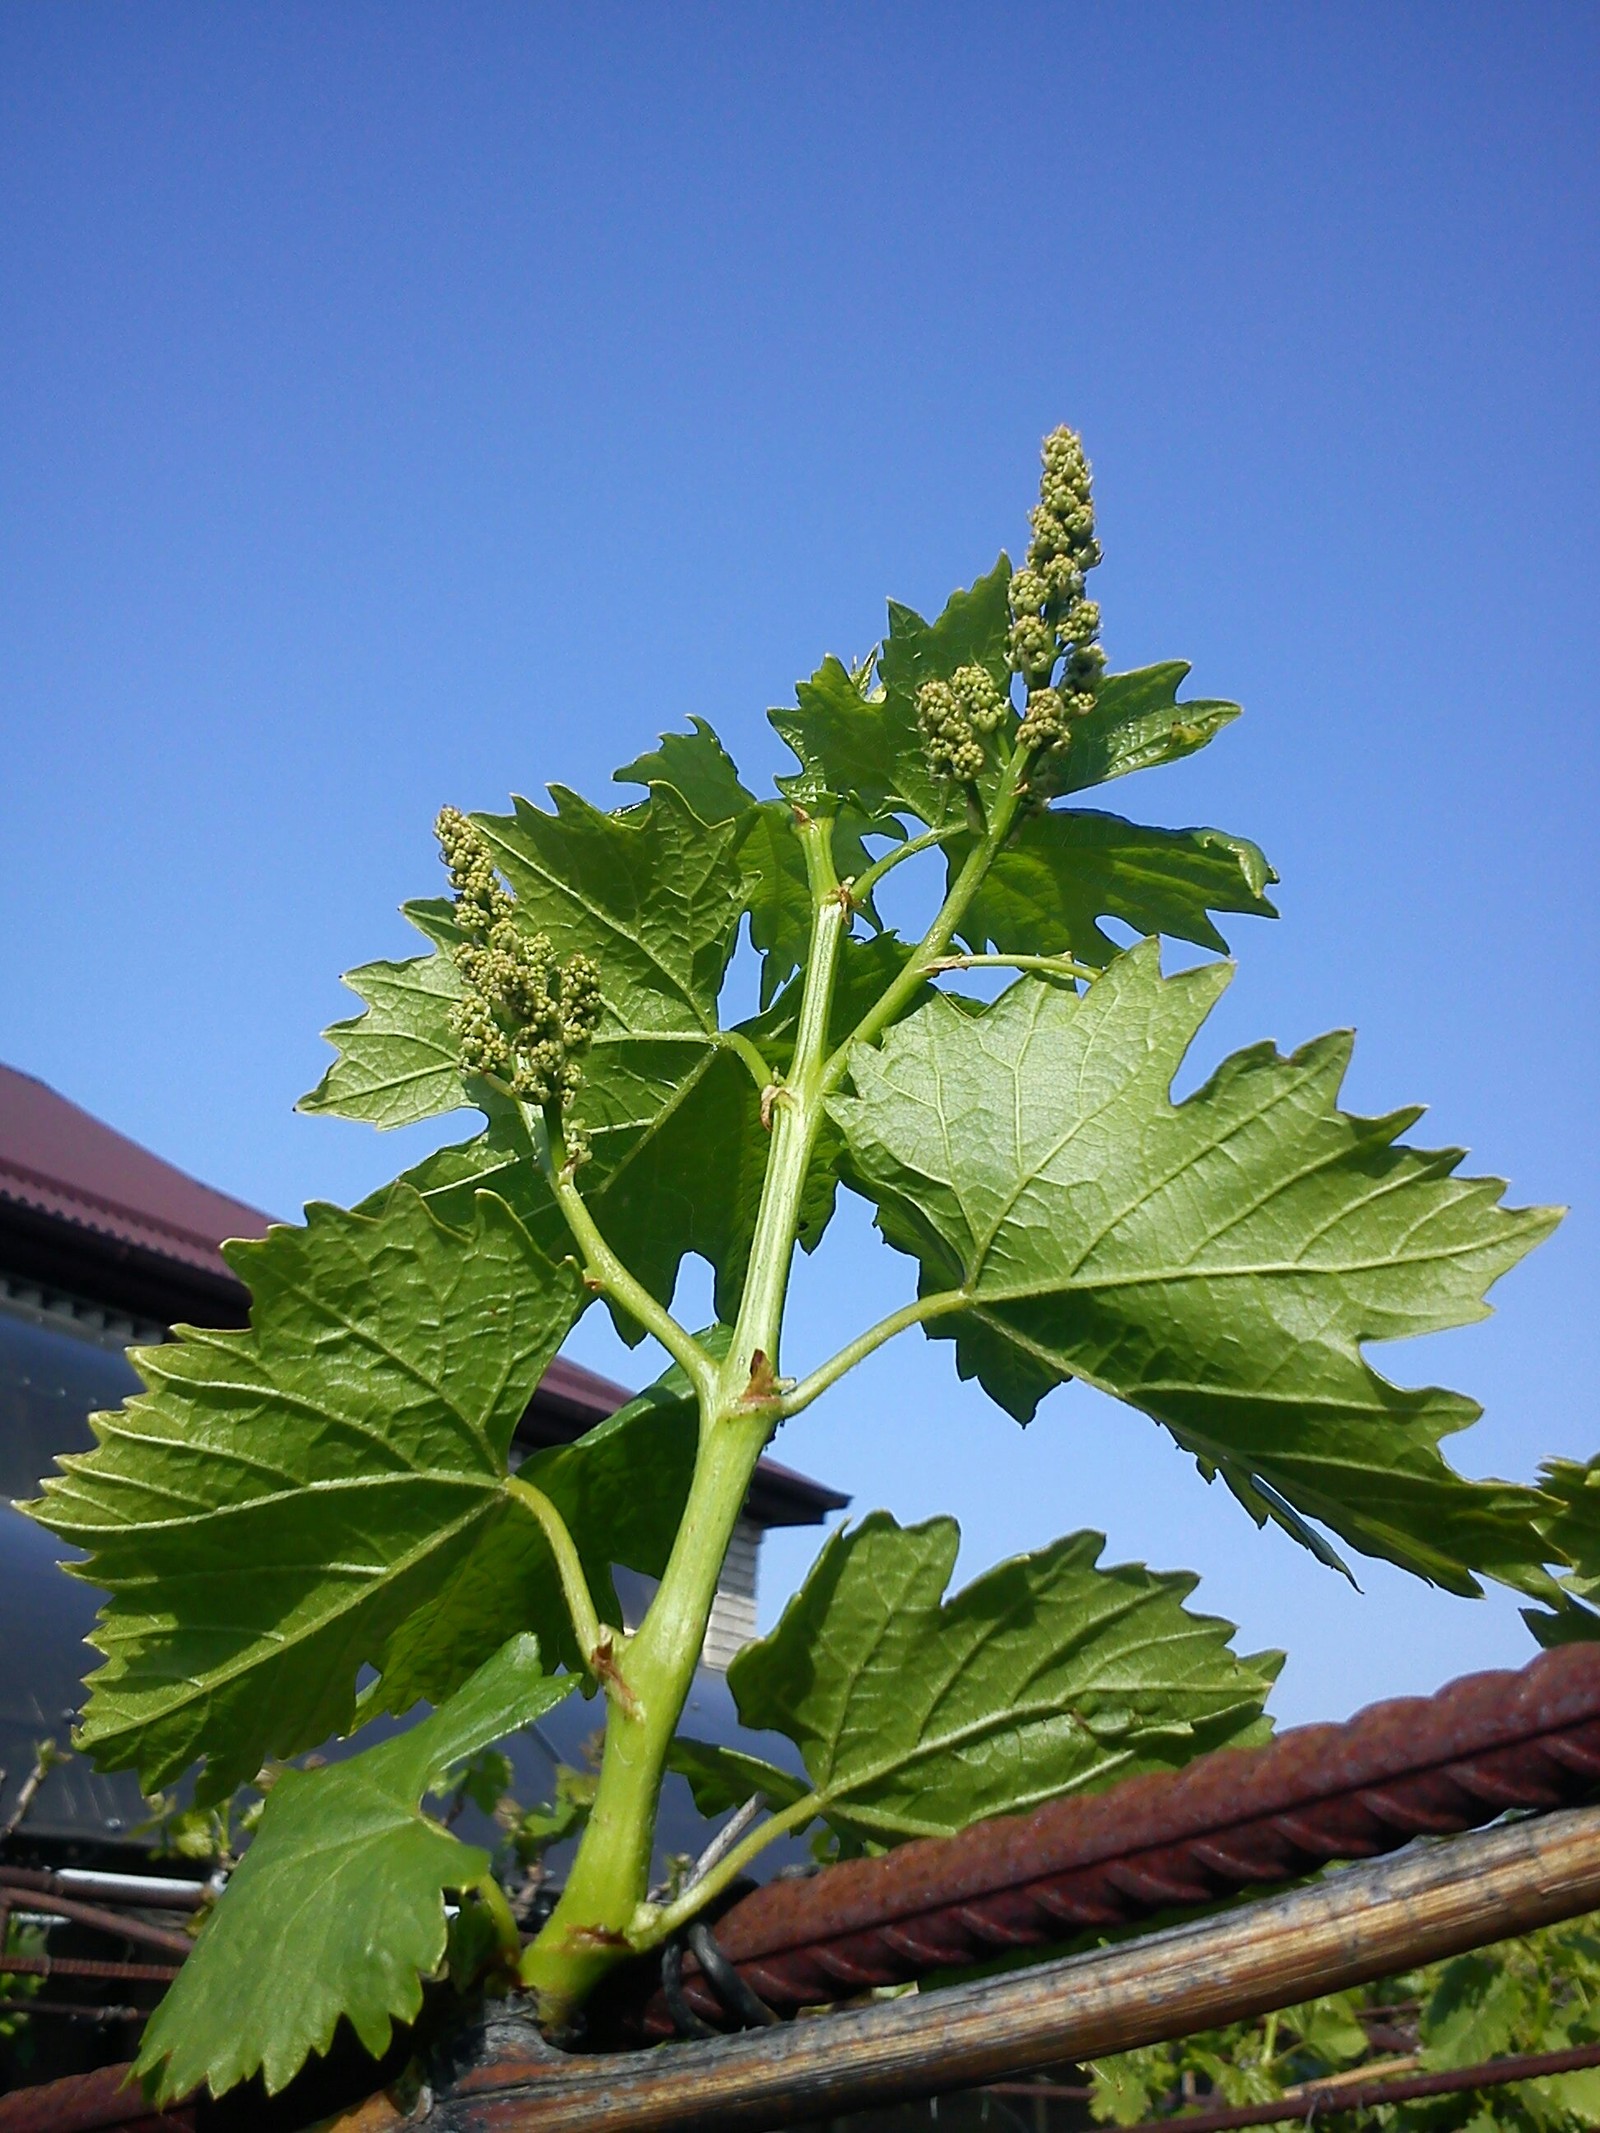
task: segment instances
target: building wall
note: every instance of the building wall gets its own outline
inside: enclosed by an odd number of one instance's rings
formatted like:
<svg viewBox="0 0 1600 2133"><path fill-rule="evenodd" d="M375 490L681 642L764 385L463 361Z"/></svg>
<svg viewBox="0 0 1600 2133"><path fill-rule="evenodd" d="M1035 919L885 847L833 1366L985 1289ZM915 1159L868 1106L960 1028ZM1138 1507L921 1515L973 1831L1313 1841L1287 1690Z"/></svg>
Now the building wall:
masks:
<svg viewBox="0 0 1600 2133"><path fill-rule="evenodd" d="M746 1518L739 1519L730 1543L707 1630L704 1648L705 1664L724 1673L735 1654L756 1635L758 1575L761 1529Z"/></svg>

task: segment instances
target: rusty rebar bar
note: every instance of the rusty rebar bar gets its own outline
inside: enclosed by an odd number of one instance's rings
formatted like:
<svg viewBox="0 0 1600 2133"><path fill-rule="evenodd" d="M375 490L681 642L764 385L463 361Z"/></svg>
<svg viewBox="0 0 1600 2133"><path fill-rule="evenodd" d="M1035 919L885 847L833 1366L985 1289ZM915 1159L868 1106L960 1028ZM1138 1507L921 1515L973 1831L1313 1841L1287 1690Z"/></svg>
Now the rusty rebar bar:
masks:
<svg viewBox="0 0 1600 2133"><path fill-rule="evenodd" d="M0 2125L6 2133L105 2133L113 2127L120 2133L195 2133L195 2107L183 2104L158 2114L149 2110L125 2063L36 2085L0 2097Z"/></svg>
<svg viewBox="0 0 1600 2133"><path fill-rule="evenodd" d="M84 1958L6 1953L0 1956L0 1972L28 1975L70 1977L107 1981L170 1983L178 1974L177 1966L131 1963Z"/></svg>
<svg viewBox="0 0 1600 2133"><path fill-rule="evenodd" d="M150 2011L129 2006L58 2000L30 1995L0 2000L0 2012L17 2013L86 2020L99 2024L123 2022L143 2022Z"/></svg>
<svg viewBox="0 0 1600 2133"><path fill-rule="evenodd" d="M1573 1646L1543 1656L1522 1672L1468 1676L1435 1696L1376 1706L1344 1725L1298 1728L1261 1751L1223 1751L1171 1774L1134 1780L1089 1799L1062 1803L757 1892L717 1922L719 1944L762 1998L791 2010L1013 1948L1027 1948L1305 1873L1335 1858L1372 1857L1420 1835L1462 1831L1515 1807L1547 1811L1600 1785L1600 1646ZM1163 1934L1066 1964L1080 1984L1131 1961L1158 2028L1086 2038L1051 2015L1050 2050L1036 2054L1023 2016L1005 2055L973 2071L970 2050L945 2057L923 2085L893 2090L857 2059L861 2099L935 2092L1095 2050L1102 2054L1304 1998L1600 1906L1600 1814L1554 1819L1589 1835L1556 1878L1501 1906L1481 1887L1462 1896L1473 1922L1453 1942L1401 1937L1359 1971L1340 1971L1332 1948L1274 1997L1241 1957L1251 1993L1221 2011L1201 1994L1181 2017L1148 1966L1176 1941ZM525 2085L509 2116L466 2116L465 2089L439 2127L620 2125L630 2120L565 2115L562 2099L633 2089L640 2060L538 2058L528 2044ZM862 2040L858 2012L922 2037L928 2008L960 2018L972 1986L764 2033L769 2049L732 2115L705 2124L779 2124L781 2112L765 2071L791 2049L782 2039L823 2031L838 2051L854 2042L887 2063L900 2057L893 2039ZM1237 1918L1251 1944L1331 1889L1346 1904L1358 1885L1349 1869L1311 1888L1182 1930L1223 1948ZM1450 1846L1443 1881L1477 1871L1474 1861L1548 1841L1532 1824ZM682 2051L710 2051L708 2068L736 2074L754 2038L675 2048L668 2058L686 2074ZM611 2013L659 2035L661 2013L635 1978L631 1994L613 1995ZM639 2119L639 2126L701 2123L679 2099L680 2114ZM153 1966L96 1966L92 1974L172 1975ZM1219 1958L1189 1939L1185 1954L1214 1967ZM0 2133L13 2133L8 2100L0 2101ZM1432 1871L1426 1858L1387 1871ZM715 2022L723 2010L707 1995L702 2012ZM684 1982L707 1992L688 1959ZM1060 1964L1027 1974L1039 1982Z"/></svg>
<svg viewBox="0 0 1600 2133"><path fill-rule="evenodd" d="M1517 1808L1545 1810L1589 1797L1600 1785L1600 1644L1575 1644L1543 1655L1523 1671L1469 1675L1433 1696L1377 1704L1344 1724L1298 1727L1259 1750L1219 1750L1175 1772L1138 1777L1089 1798L1064 1798L1025 1815L995 1818L952 1838L916 1841L882 1857L840 1864L805 1880L768 1883L717 1921L716 1942L746 1986L780 2014L994 1958L1302 1876L1333 1860L1372 1857L1398 1848L1417 1835L1459 1833ZM655 1978L638 1969L617 1979L596 2010L596 2035L605 2042L672 2035L674 2020ZM695 2016L720 2028L737 2026L690 1953L681 1963L681 1996Z"/></svg>
<svg viewBox="0 0 1600 2133"><path fill-rule="evenodd" d="M165 1953L181 1964L194 1945L188 1935L62 1895L6 1890L11 1914L32 1913L91 1928L104 1934Z"/></svg>

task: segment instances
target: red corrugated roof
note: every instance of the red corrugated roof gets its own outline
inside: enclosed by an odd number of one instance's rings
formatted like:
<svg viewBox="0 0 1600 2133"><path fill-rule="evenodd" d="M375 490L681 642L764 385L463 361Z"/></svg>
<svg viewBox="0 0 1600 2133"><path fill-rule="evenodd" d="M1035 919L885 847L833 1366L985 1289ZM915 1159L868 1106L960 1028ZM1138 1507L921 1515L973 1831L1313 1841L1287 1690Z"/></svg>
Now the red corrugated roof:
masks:
<svg viewBox="0 0 1600 2133"><path fill-rule="evenodd" d="M246 1294L218 1249L225 1238L262 1236L274 1218L194 1179L96 1118L36 1078L0 1064L0 1201L164 1262L200 1272L238 1292L241 1324ZM552 1442L603 1419L633 1396L627 1389L561 1357L544 1374L533 1406L559 1425ZM763 1524L811 1523L850 1499L771 1460L763 1460L752 1491L750 1511Z"/></svg>
<svg viewBox="0 0 1600 2133"><path fill-rule="evenodd" d="M227 1280L234 1279L218 1248L224 1238L262 1236L272 1219L261 1211L202 1184L106 1125L34 1077L0 1065L0 1198Z"/></svg>

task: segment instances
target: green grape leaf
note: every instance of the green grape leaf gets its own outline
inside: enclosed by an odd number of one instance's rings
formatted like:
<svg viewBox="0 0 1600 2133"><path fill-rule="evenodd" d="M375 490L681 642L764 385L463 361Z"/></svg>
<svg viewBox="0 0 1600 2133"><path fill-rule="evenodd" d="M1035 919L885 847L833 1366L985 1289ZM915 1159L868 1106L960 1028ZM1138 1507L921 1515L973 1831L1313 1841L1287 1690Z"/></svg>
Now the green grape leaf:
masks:
<svg viewBox="0 0 1600 2133"><path fill-rule="evenodd" d="M580 1182L609 1241L652 1294L670 1298L684 1253L702 1251L718 1270L719 1304L737 1301L764 1156L758 1090L720 1040L715 1005L743 907L736 851L744 826L733 820L706 826L675 787L658 782L646 803L610 816L563 792L552 815L518 800L514 816L477 818L518 898L518 924L547 934L562 957L581 949L600 963L604 1009L570 1113L591 1148ZM489 1125L470 1157L450 1157L407 1176L433 1195L445 1172L467 1194L479 1183L504 1191L541 1247L556 1257L571 1249L564 1222L537 1174L525 1128L513 1107L458 1071L415 1081L403 1095L377 1089L402 1036L414 1057L454 1055L449 1019L455 976L446 953L409 968L403 1012L387 1002L331 1032L341 1055L306 1106L374 1119L386 1103L396 1124L470 1100L488 1115ZM660 755L701 796L717 789L719 745L707 730L665 740ZM407 906L408 915L446 950L454 938L452 906L436 902ZM619 1331L636 1342L640 1328L618 1315Z"/></svg>
<svg viewBox="0 0 1600 2133"><path fill-rule="evenodd" d="M276 1225L262 1241L227 1245L227 1258L254 1295L248 1331L182 1330L170 1344L133 1353L147 1390L116 1414L95 1417L96 1449L65 1460L31 1513L64 1541L90 1552L80 1574L110 1594L93 1636L106 1662L92 1677L80 1739L104 1769L136 1767L152 1792L204 1754L203 1800L224 1798L273 1755L290 1756L350 1727L361 1668L384 1669L389 1644L412 1616L446 1595L475 1547L507 1511L506 1461L513 1428L586 1298L574 1267L547 1259L500 1198L477 1194L460 1229L444 1226L411 1189L394 1187L374 1212L311 1206L303 1229Z"/></svg>
<svg viewBox="0 0 1600 2133"><path fill-rule="evenodd" d="M672 785L704 823L738 823L744 902L750 918L752 944L762 956L761 1003L763 1010L805 961L814 913L804 857L796 832L793 806L784 801L759 802L744 786L719 739L704 720L695 717L692 734L663 733L658 748L615 773L617 782ZM839 878L849 880L865 872L873 859L861 840L869 825L856 811L844 808L832 816L831 851ZM859 908L871 925L879 924L869 901ZM856 704L861 701L847 675L845 681Z"/></svg>
<svg viewBox="0 0 1600 2133"><path fill-rule="evenodd" d="M636 1083L621 1069L622 1047L602 1086L587 1088L591 1158L578 1172L579 1189L607 1241L643 1286L665 1301L671 1297L683 1256L697 1252L713 1267L717 1313L731 1321L737 1314L769 1143L760 1115L760 1094L744 1062L720 1045L706 1046L663 1104L663 1082L643 1072ZM555 1258L572 1251L567 1225L532 1158L526 1127L514 1107L484 1093L490 1123L482 1134L433 1153L402 1176L448 1221L457 1219L475 1190L487 1188L507 1199L541 1248ZM616 1311L617 1331L632 1345L643 1336L637 1322Z"/></svg>
<svg viewBox="0 0 1600 2133"><path fill-rule="evenodd" d="M461 980L450 955L440 951L454 936L452 908L447 899L408 902L403 914L438 946L432 954L404 961L380 961L354 969L342 981L367 1003L364 1014L331 1025L323 1034L338 1054L315 1089L299 1099L299 1111L355 1119L387 1130L462 1108L470 1099L464 1085L449 1013L461 995Z"/></svg>
<svg viewBox="0 0 1600 2133"><path fill-rule="evenodd" d="M1571 1564L1573 1573L1562 1581L1585 1598L1600 1597L1600 1457L1585 1463L1559 1459L1546 1462L1540 1471L1540 1488L1546 1500L1539 1523L1555 1552L1554 1558Z"/></svg>
<svg viewBox="0 0 1600 2133"><path fill-rule="evenodd" d="M1263 892L1278 877L1256 845L1210 828L1171 830L1141 827L1116 816L1088 811L1048 810L1025 820L994 861L963 918L960 936L975 952L1051 955L1064 953L1102 968L1120 951L1098 922L1109 916L1145 935L1162 934L1224 953L1228 944L1208 915L1214 911L1274 917L1278 914ZM952 883L972 846L969 838L946 850Z"/></svg>
<svg viewBox="0 0 1600 2133"><path fill-rule="evenodd" d="M880 1511L831 1537L774 1631L737 1654L727 1675L744 1725L780 1733L799 1747L821 1816L854 1839L888 1844L945 1833L1146 1770L1178 1765L1204 1749L1265 1739L1264 1701L1282 1661L1277 1653L1242 1660L1229 1649L1232 1625L1184 1609L1196 1579L1134 1566L1098 1567L1104 1537L1082 1532L996 1566L947 1600L960 1532L947 1516L907 1529ZM767 1766L696 1744L678 1759L707 1807L761 1789L775 1805L788 1804Z"/></svg>
<svg viewBox="0 0 1600 2133"><path fill-rule="evenodd" d="M1446 1963L1421 2016L1422 2059L1429 2069L1473 2066L1507 2051L1529 2014L1522 1980L1490 1950L1476 1950Z"/></svg>
<svg viewBox="0 0 1600 2133"><path fill-rule="evenodd" d="M552 787L554 814L516 797L512 816L474 815L517 899L517 919L527 930L548 935L559 957L585 952L600 965L605 1013L599 1036L616 1043L672 1036L703 1040L716 1029L716 1005L740 913L736 823L703 824L675 787L656 786L646 804L617 813L604 813L566 788Z"/></svg>
<svg viewBox="0 0 1600 2133"><path fill-rule="evenodd" d="M848 1180L875 1202L885 1238L920 1261L922 1294L948 1294L954 1307L926 1330L956 1341L958 1367L1022 1422L1052 1385L1077 1377L1149 1413L1203 1462L1249 1479L1368 1554L1389 1559L1458 1593L1477 1593L1474 1567L1526 1586L1546 1552L1532 1521L1539 1497L1509 1484L1467 1482L1444 1463L1438 1442L1478 1417L1476 1404L1449 1391L1395 1387L1366 1363L1361 1344L1455 1326L1485 1316L1484 1290L1555 1226L1559 1210L1502 1208L1500 1181L1455 1177L1461 1151L1422 1151L1397 1142L1417 1111L1364 1120L1337 1109L1350 1037L1324 1036L1287 1059L1261 1045L1229 1057L1201 1091L1174 1106L1169 1086L1230 973L1218 963L1164 980L1154 941L1121 955L1084 995L1027 978L978 1013L938 998L851 1058L856 1094L833 1103L848 1145Z"/></svg>
<svg viewBox="0 0 1600 2133"><path fill-rule="evenodd" d="M928 680L949 680L958 669L971 663L982 667L1004 692L1010 691L1012 678L1008 654L1010 561L1003 551L993 569L967 590L956 590L932 624L901 603L888 602L889 629L880 658L885 721L898 740L890 797L933 827L961 816L966 806L962 790L932 775L927 766L917 719L917 693ZM998 757L992 755L990 767L976 782L986 807L1001 776Z"/></svg>
<svg viewBox="0 0 1600 2133"><path fill-rule="evenodd" d="M579 1184L598 1225L631 1270L657 1295L669 1296L681 1257L695 1251L714 1267L718 1316L731 1323L737 1312L770 1141L760 1119L760 1095L741 1060L718 1048L680 1088L670 1109L649 1118L650 1090L643 1093L637 1130L610 1135L593 1129L595 1157L579 1171ZM403 1175L443 1221L459 1225L468 1219L474 1192L488 1188L509 1202L534 1238L555 1258L567 1250L565 1225L534 1166L524 1124L513 1106L482 1092L490 1123L484 1134L432 1153ZM840 1043L895 976L909 950L888 933L842 943L832 1004L831 1041ZM800 1242L814 1251L831 1216L836 1191L838 1134L829 1121L819 1138L801 1211ZM791 982L766 1011L738 1025L780 1075L792 1062L802 987ZM632 1323L620 1329L630 1338L639 1335Z"/></svg>
<svg viewBox="0 0 1600 2133"><path fill-rule="evenodd" d="M570 1531L601 1619L619 1627L622 1618L611 1575L614 1564L657 1578L663 1574L687 1501L698 1444L698 1408L687 1379L675 1364L653 1385L571 1444L546 1448L527 1457L516 1472L551 1500ZM542 1645L551 1659L575 1669L580 1664L552 1558L535 1519L515 1497L508 1497L504 1510L460 1563L434 1603L414 1615L392 1638L374 1697L387 1710L404 1711L420 1698L436 1702L453 1691L502 1641L530 1623L540 1625Z"/></svg>
<svg viewBox="0 0 1600 2133"><path fill-rule="evenodd" d="M269 2095L284 2087L313 2053L327 2053L341 2016L374 2058L388 2049L394 2022L409 2022L420 2012L423 1980L440 1974L446 1950L445 1892L475 1889L489 1875L489 1854L462 1842L421 1809L424 1795L441 1792L461 1763L559 1704L574 1684L542 1672L537 1639L522 1634L489 1659L447 1703L405 1733L322 1769L285 1771L272 1787L257 1832L177 1979L146 2028L135 2070L163 2104L205 2086L217 2097L259 2071Z"/></svg>
<svg viewBox="0 0 1600 2133"><path fill-rule="evenodd" d="M603 813L567 790L554 788L555 814L517 798L511 817L476 816L518 900L518 923L550 938L560 956L584 951L600 964L605 1013L589 1057L574 1116L588 1130L631 1140L650 1125L700 1069L716 1031L716 1003L743 907L736 855L744 824L732 818L706 825L675 786L659 783L645 803L616 814ZM301 1107L392 1127L457 1108L471 1099L460 1074L449 1014L461 988L448 952L455 938L452 905L444 899L408 903L405 914L436 943L436 955L407 963L369 964L346 981L370 1003L368 1011L325 1032L339 1056ZM693 736L669 736L659 753L700 797L738 787L734 769L707 728Z"/></svg>
<svg viewBox="0 0 1600 2133"><path fill-rule="evenodd" d="M751 1158L760 1132L758 1095L746 1070L719 1043L716 1004L743 906L737 854L741 823L702 824L672 786L656 785L647 805L611 816L558 789L554 816L517 801L514 817L476 817L517 897L519 922L547 934L561 956L582 948L600 964L604 1010L571 1110L592 1151L579 1183L612 1247L653 1294L670 1298L683 1254L700 1251L718 1275L719 1310L737 1297L760 1178ZM636 1341L639 1328L618 1318L623 1337Z"/></svg>
<svg viewBox="0 0 1600 2133"><path fill-rule="evenodd" d="M897 602L889 605L890 628L881 657L882 694L865 697L839 659L830 656L811 678L797 686L797 707L770 710L768 719L800 760L801 772L777 781L788 798L814 812L850 801L875 829L908 812L934 828L961 815L966 802L960 790L931 775L924 758L915 699L923 682L948 678L965 663L981 664L1003 688L1010 684L1007 657L1009 561L1003 554L993 570L967 591L956 591L933 624Z"/></svg>
<svg viewBox="0 0 1600 2133"><path fill-rule="evenodd" d="M740 820L757 802L754 795L743 785L736 767L711 726L698 716L691 718L692 733L662 733L657 749L642 755L613 774L615 783L672 787L703 824L716 825Z"/></svg>
<svg viewBox="0 0 1600 2133"><path fill-rule="evenodd" d="M831 653L810 678L796 683L797 706L770 708L768 720L801 762L801 771L778 779L779 788L790 802L816 815L851 800L874 822L885 813L896 780L895 761L908 740L902 725L890 725L881 695L865 696L841 661Z"/></svg>
<svg viewBox="0 0 1600 2133"><path fill-rule="evenodd" d="M1142 769L1157 767L1197 752L1242 714L1238 704L1196 698L1179 703L1176 692L1190 672L1189 662L1173 661L1103 677L1092 714L1074 727L1069 748L1039 757L1029 775L1030 789L1039 797L1075 793Z"/></svg>
<svg viewBox="0 0 1600 2133"><path fill-rule="evenodd" d="M768 1808L776 1811L791 1807L810 1794L810 1781L744 1751L680 1736L670 1745L667 1767L688 1779L697 1810L708 1820L739 1807L759 1792Z"/></svg>
<svg viewBox="0 0 1600 2133"><path fill-rule="evenodd" d="M1600 1640L1600 1528L1600 1461L1599 1457L1585 1464L1559 1459L1544 1463L1540 1472L1541 1509L1536 1521L1548 1544L1550 1560L1570 1566L1559 1578L1560 1591L1549 1612L1524 1611L1524 1620L1540 1644L1548 1647L1570 1642Z"/></svg>

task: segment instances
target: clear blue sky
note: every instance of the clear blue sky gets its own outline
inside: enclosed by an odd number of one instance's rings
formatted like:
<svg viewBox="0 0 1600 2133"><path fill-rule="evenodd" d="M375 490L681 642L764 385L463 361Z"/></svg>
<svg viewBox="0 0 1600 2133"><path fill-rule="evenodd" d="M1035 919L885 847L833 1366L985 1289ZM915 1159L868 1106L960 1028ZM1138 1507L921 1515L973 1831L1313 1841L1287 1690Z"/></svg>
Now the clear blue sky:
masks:
<svg viewBox="0 0 1600 2133"><path fill-rule="evenodd" d="M1283 873L1281 925L1238 924L1241 973L1196 1062L1243 1041L1359 1026L1354 1105L1432 1104L1422 1134L1574 1212L1555 1240L1501 1286L1488 1325L1375 1356L1393 1375L1472 1389L1489 1417L1455 1447L1466 1468L1528 1476L1542 1453L1598 1450L1595 876L1599 14L1592 5L618 6L14 4L0 13L0 418L3 422L0 1052L200 1176L276 1211L360 1195L419 1149L290 1110L320 1072L343 967L409 948L399 900L438 887L430 816L561 778L600 798L612 768L692 712L710 717L753 776L781 766L762 716L825 651L860 652L878 635L886 593L929 610L1021 536L1040 433L1065 418L1087 436L1108 558L1098 578L1113 665L1187 656L1198 692L1241 699L1249 716L1204 756L1112 796L1146 820L1212 822L1259 839ZM1324 1715L1531 1651L1510 1604L1465 1605L1373 1569L1362 1599L1206 1489L1150 1425L1076 1390L1053 1396L1025 1437L913 1335L793 1430L781 1455L907 1517L958 1508L970 1569L1080 1523L1108 1529L1114 1554L1194 1566L1251 1644L1287 1643L1284 1716ZM802 1285L793 1364L906 1294L906 1271L851 1217ZM639 1372L591 1319L574 1352L613 1372ZM815 1537L769 1550L768 1615Z"/></svg>

